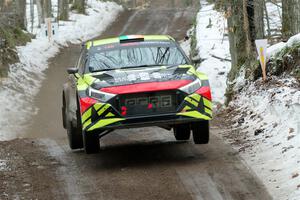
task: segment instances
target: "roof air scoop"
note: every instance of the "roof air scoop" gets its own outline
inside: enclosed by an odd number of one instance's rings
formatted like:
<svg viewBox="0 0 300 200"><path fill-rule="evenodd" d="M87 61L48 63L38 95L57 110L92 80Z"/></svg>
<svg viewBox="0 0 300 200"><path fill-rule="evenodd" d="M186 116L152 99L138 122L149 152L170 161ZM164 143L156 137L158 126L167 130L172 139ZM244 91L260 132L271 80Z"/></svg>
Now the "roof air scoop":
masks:
<svg viewBox="0 0 300 200"><path fill-rule="evenodd" d="M121 36L119 37L121 45L123 43L141 42L145 41L144 40L144 36L142 35L124 35L126 36Z"/></svg>

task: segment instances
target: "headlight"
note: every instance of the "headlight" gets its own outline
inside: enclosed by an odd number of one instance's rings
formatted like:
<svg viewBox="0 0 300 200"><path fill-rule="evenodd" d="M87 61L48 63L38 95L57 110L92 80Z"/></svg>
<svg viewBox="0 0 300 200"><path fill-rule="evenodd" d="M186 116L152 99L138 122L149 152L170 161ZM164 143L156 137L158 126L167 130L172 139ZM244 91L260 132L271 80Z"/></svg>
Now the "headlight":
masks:
<svg viewBox="0 0 300 200"><path fill-rule="evenodd" d="M197 91L201 86L201 81L198 79L196 79L196 80L189 84L179 89L180 90L188 94L191 94Z"/></svg>
<svg viewBox="0 0 300 200"><path fill-rule="evenodd" d="M91 97L99 100L103 102L107 102L108 101L117 95L108 93L93 89L94 88L89 87L88 89L88 93L89 97Z"/></svg>

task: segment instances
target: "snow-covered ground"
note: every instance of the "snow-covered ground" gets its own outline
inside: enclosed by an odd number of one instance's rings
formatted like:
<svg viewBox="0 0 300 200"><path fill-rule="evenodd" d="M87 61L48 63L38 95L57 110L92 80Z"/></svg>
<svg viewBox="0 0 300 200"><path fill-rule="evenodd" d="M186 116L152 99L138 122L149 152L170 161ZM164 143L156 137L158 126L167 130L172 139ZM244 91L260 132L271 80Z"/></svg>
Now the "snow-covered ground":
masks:
<svg viewBox="0 0 300 200"><path fill-rule="evenodd" d="M87 16L73 13L70 14L70 21L66 22L60 22L59 32L50 43L47 38L39 37L33 40L25 46L18 47L17 50L21 62L10 66L10 71L7 79L2 82L0 88L0 97L1 105L5 105L0 107L0 140L6 140L20 135L15 135L21 132L28 119L37 111L35 107L32 107L32 101L39 90L41 83L44 78L44 71L48 66L47 60L57 54L61 48L67 46L69 42L77 44L97 36L110 24L114 21L118 14L122 9L122 7L114 3L108 2L103 2L95 0L88 0Z"/></svg>
<svg viewBox="0 0 300 200"><path fill-rule="evenodd" d="M266 84L260 80L245 87L233 102L232 101L229 107L236 108L235 113L239 113L232 120L237 122L233 127L239 130L239 135L232 138L231 143L244 138L247 140L240 144L236 143L239 148L247 146L241 153L246 162L261 178L270 191L274 198L279 200L284 199L300 199L300 176L300 104L300 86L294 78L280 78L274 77Z"/></svg>
<svg viewBox="0 0 300 200"><path fill-rule="evenodd" d="M208 5L205 0L200 2L202 7L199 12L197 18L197 23L196 36L198 43L197 47L199 51L199 56L204 60L201 64L198 70L207 74L210 80L210 85L211 83L213 101L223 104L225 100L224 96L226 89L227 85L226 83L227 75L230 70L231 66L231 62L225 60L226 58L230 60L229 45L229 41L226 35L227 26L227 22L223 14L213 10L213 5Z"/></svg>
<svg viewBox="0 0 300 200"><path fill-rule="evenodd" d="M287 199L292 200L300 199L300 90L299 83L294 79L290 77L281 78L273 77L268 84L264 84L259 80L247 86L241 74L238 81L242 90L230 104L229 110L233 110L230 116L233 122L236 122L230 130L219 133L226 141L234 146L240 153L247 165L260 177L274 199L279 200ZM223 103L225 98L224 95L226 87L226 78L231 66L230 62L214 58L213 56L230 59L228 39L224 34L226 27L226 21L222 14L214 10L212 5L208 5L205 0L200 0L202 6L197 18L197 31L196 29L200 57L205 59L198 70L208 73L212 88L214 101ZM268 10L271 17L271 29L280 29L281 24L280 17L281 13L275 5L271 3L267 3ZM300 34L292 38L286 43L282 43L276 44L268 48L268 55L273 56L283 48L288 47L295 43L300 41Z"/></svg>

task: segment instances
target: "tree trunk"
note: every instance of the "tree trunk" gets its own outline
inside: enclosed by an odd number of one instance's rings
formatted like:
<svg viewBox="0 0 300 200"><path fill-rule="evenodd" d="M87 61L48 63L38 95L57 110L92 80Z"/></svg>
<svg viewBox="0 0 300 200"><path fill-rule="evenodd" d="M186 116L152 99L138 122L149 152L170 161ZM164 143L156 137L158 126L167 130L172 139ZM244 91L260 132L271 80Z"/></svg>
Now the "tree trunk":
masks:
<svg viewBox="0 0 300 200"><path fill-rule="evenodd" d="M61 20L68 20L69 15L68 11L69 13L69 7L68 0L59 0L58 3L59 8L58 6L59 13L58 18Z"/></svg>
<svg viewBox="0 0 300 200"><path fill-rule="evenodd" d="M254 16L255 34L255 39L263 39L265 37L264 16L264 11L265 1L263 0L254 0Z"/></svg>
<svg viewBox="0 0 300 200"><path fill-rule="evenodd" d="M43 14L44 18L51 18L52 16L52 7L51 0L43 0Z"/></svg>
<svg viewBox="0 0 300 200"><path fill-rule="evenodd" d="M283 40L287 40L292 36L300 32L300 0L282 0L282 30Z"/></svg>
<svg viewBox="0 0 300 200"><path fill-rule="evenodd" d="M73 8L79 12L80 13L85 14L85 0L74 0L73 7Z"/></svg>
<svg viewBox="0 0 300 200"><path fill-rule="evenodd" d="M34 23L34 4L33 0L30 0L30 19L31 29L31 33L33 33Z"/></svg>
<svg viewBox="0 0 300 200"><path fill-rule="evenodd" d="M45 18L51 18L52 16L52 7L51 0L36 0L38 13L39 22L39 26L43 23L45 22Z"/></svg>
<svg viewBox="0 0 300 200"><path fill-rule="evenodd" d="M271 38L271 31L270 24L269 15L266 4L266 1L264 0L264 6L265 16L267 23L267 30L268 38Z"/></svg>
<svg viewBox="0 0 300 200"><path fill-rule="evenodd" d="M26 28L26 1L15 0L15 6L16 12L15 10L16 16L16 26L20 27L20 28L25 30Z"/></svg>
<svg viewBox="0 0 300 200"><path fill-rule="evenodd" d="M232 71L237 71L236 68L238 68L242 65L243 65L246 59L247 59L247 55L245 50L246 48L246 35L244 32L243 1L239 0L230 0L230 5L227 11L228 15L229 16L227 21L228 23L229 33L230 49L232 64ZM233 80L235 75L233 72L229 74L229 80Z"/></svg>
<svg viewBox="0 0 300 200"><path fill-rule="evenodd" d="M42 23L44 23L43 13L42 4L42 0L36 0L37 7L38 17L38 27L40 27Z"/></svg>

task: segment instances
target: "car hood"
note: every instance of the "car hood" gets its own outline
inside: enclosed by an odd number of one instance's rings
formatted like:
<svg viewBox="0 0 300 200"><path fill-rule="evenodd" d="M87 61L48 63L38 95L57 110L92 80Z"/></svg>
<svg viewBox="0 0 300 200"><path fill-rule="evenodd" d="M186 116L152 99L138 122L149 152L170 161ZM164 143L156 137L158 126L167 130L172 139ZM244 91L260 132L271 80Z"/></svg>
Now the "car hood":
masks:
<svg viewBox="0 0 300 200"><path fill-rule="evenodd" d="M95 89L99 89L109 87L128 85L136 84L140 83L163 82L179 80L183 80L194 81L196 78L196 76L187 72L194 67L186 65L184 66L160 67L154 67L142 68L138 69L136 68L132 69L116 70L94 73L89 75L97 80L91 85Z"/></svg>

